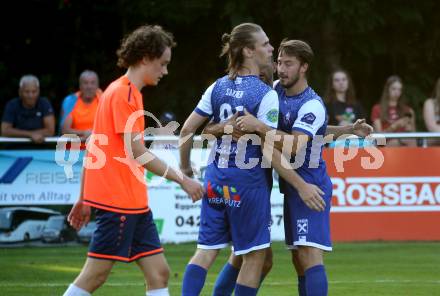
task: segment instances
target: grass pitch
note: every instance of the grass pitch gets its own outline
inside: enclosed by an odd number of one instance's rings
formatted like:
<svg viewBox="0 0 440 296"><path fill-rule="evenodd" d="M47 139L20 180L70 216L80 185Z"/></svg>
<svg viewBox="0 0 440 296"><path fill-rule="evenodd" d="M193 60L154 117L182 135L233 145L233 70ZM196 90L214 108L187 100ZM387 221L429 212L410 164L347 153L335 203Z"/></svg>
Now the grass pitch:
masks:
<svg viewBox="0 0 440 296"><path fill-rule="evenodd" d="M417 243L413 242L394 243L372 242L370 243L338 243L334 245L334 251L326 255L325 260L329 283L329 295L387 295L411 296L420 295L440 295L440 243L436 242ZM68 284L77 276L84 262L87 247L63 247L0 249L0 295L62 295ZM264 282L259 294L272 296L297 295L296 280L290 261L290 256L281 243L274 243L274 267ZM106 284L93 295L145 295L142 275L135 264L117 263L114 268ZM180 245L165 245L165 254L172 270L169 284L171 295L180 295L181 282L184 269L195 248L195 244L182 244ZM210 295L217 275L228 255L228 250L223 250L209 273L202 295Z"/></svg>

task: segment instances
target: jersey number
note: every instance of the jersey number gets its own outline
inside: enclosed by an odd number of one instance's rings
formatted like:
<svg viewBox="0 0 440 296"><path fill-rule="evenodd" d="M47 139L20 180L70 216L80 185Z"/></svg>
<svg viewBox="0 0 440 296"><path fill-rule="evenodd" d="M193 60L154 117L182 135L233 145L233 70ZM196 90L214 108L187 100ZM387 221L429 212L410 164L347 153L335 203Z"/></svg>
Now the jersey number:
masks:
<svg viewBox="0 0 440 296"><path fill-rule="evenodd" d="M230 104L226 103L223 103L220 107L219 117L221 122L223 122L227 120L233 116L236 112L243 112L243 106L236 106L234 109Z"/></svg>

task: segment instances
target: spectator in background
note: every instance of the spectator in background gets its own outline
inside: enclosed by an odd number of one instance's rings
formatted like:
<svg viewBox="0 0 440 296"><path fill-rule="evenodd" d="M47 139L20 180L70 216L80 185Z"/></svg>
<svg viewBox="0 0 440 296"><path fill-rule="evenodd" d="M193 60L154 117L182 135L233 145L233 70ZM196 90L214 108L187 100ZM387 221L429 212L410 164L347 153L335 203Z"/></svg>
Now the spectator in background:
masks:
<svg viewBox="0 0 440 296"><path fill-rule="evenodd" d="M30 137L34 143L44 143L44 137L53 136L55 131L55 119L53 109L48 99L40 96L40 87L38 78L33 75L23 75L19 82L19 97L13 99L6 104L2 119L1 128L1 134L5 137Z"/></svg>
<svg viewBox="0 0 440 296"><path fill-rule="evenodd" d="M174 122L176 121L176 117L174 113L169 111L166 111L162 113L159 119L160 122L162 126L163 127L167 126L169 123ZM177 129L175 130L174 131L174 135L179 135L179 130Z"/></svg>
<svg viewBox="0 0 440 296"><path fill-rule="evenodd" d="M178 129L179 125L176 120L176 117L174 113L169 111L165 111L160 115L159 119L160 125L156 122L156 127L150 128L152 127L146 129L146 135L157 136L175 136L179 133ZM154 140L149 147L151 149L177 149L178 145L177 136L175 140Z"/></svg>
<svg viewBox="0 0 440 296"><path fill-rule="evenodd" d="M440 77L436 83L433 93L432 97L427 99L424 104L423 114L424 120L426 127L429 132L440 132ZM438 138L427 141L429 145L440 145L440 139Z"/></svg>
<svg viewBox="0 0 440 296"><path fill-rule="evenodd" d="M365 118L364 110L356 98L354 86L351 78L347 71L342 69L338 69L333 71L329 77L326 90L325 97L329 119L329 124L342 126L354 123L358 119Z"/></svg>
<svg viewBox="0 0 440 296"><path fill-rule="evenodd" d="M61 134L76 134L85 140L91 133L98 105L99 98L102 92L99 88L99 83L98 76L94 71L86 70L80 74L79 81L79 91L68 96L64 99L62 104L60 124Z"/></svg>
<svg viewBox="0 0 440 296"><path fill-rule="evenodd" d="M388 78L385 84L380 101L379 103L373 106L371 114L371 120L375 131L378 132L390 133L397 132L415 132L415 114L412 108L404 103L403 92L403 84L400 77L393 75ZM412 139L387 139L387 146L416 146L416 140Z"/></svg>

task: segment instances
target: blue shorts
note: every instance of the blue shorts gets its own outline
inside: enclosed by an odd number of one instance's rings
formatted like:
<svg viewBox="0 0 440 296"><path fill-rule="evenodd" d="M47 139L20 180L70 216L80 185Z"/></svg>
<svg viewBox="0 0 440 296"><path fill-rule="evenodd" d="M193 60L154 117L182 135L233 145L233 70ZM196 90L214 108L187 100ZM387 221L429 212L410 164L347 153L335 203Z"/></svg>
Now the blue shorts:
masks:
<svg viewBox="0 0 440 296"><path fill-rule="evenodd" d="M266 186L245 187L221 185L205 180L205 188L206 192L203 198L202 203L201 215L198 242L198 248L203 249L220 249L228 246L231 241L235 255L240 255L248 253L252 251L270 247L270 189Z"/></svg>
<svg viewBox="0 0 440 296"><path fill-rule="evenodd" d="M140 258L153 255L158 254L163 252L156 226L153 220L153 216L151 210L147 212L139 214L126 214L96 209L96 220L97 228L94 233L89 248L88 257L117 261L127 262L131 262Z"/></svg>
<svg viewBox="0 0 440 296"><path fill-rule="evenodd" d="M306 246L315 247L327 251L331 251L332 247L330 229L330 214L332 191L331 181L328 180L329 183L319 187L324 191L325 195L323 197L326 204L326 207L324 211L320 212L310 209L302 200L296 191L284 196L284 217L285 243L289 249L295 249L299 246Z"/></svg>

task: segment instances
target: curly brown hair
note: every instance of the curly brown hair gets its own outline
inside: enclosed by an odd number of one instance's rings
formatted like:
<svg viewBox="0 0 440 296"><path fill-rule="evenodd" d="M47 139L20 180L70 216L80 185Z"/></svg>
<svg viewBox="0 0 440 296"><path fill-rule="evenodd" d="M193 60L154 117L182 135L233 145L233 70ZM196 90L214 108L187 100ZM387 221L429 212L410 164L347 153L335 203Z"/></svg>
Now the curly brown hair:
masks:
<svg viewBox="0 0 440 296"><path fill-rule="evenodd" d="M150 60L160 58L167 47L171 48L176 46L173 35L169 32L165 31L160 25L143 25L124 37L120 47L117 51L118 60L117 64L119 67L126 68L136 64L144 58L146 57Z"/></svg>

